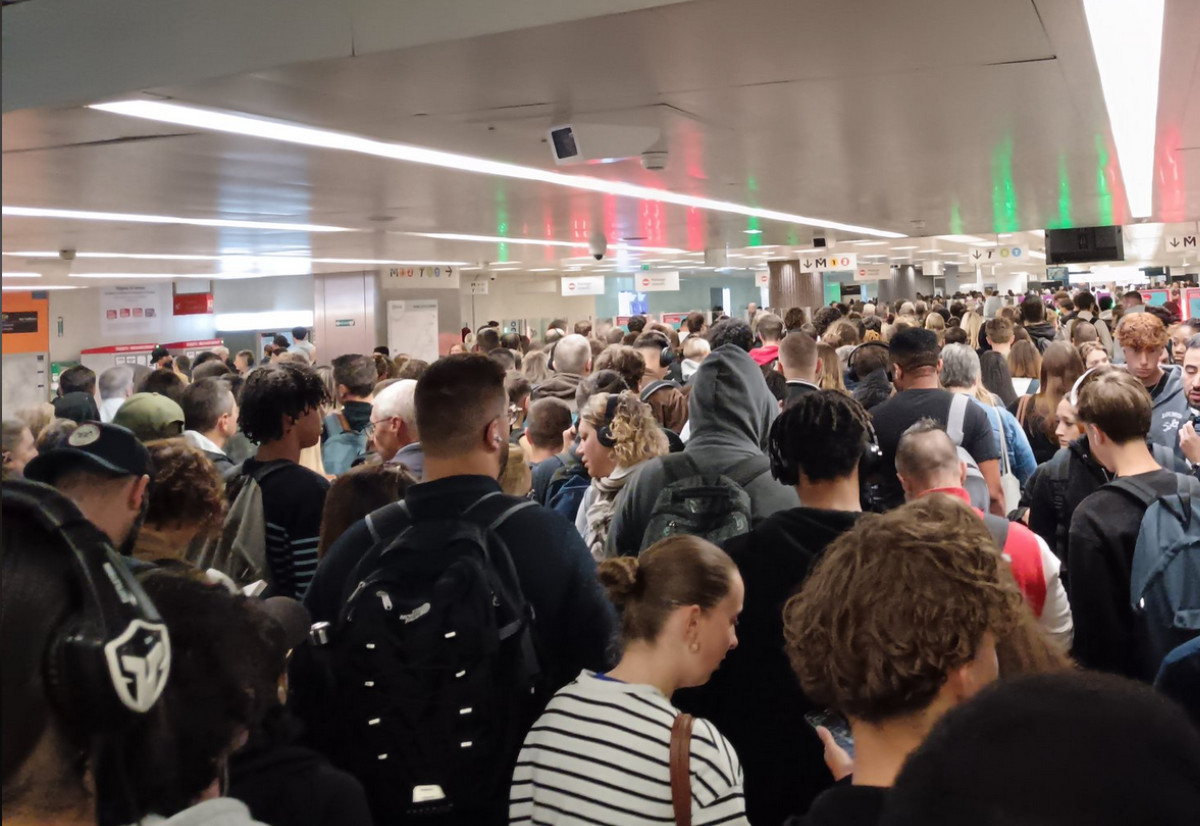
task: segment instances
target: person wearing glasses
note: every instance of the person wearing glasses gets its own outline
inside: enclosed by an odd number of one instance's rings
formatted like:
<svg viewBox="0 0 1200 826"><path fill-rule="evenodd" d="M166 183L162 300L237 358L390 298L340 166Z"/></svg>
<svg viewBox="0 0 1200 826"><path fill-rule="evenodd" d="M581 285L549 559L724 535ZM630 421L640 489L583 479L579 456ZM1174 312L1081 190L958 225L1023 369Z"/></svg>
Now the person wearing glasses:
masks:
<svg viewBox="0 0 1200 826"><path fill-rule="evenodd" d="M365 430L370 444L383 463L403 465L419 482L423 474L424 462L416 420L414 397L417 381L406 378L388 386L375 397L370 421Z"/></svg>

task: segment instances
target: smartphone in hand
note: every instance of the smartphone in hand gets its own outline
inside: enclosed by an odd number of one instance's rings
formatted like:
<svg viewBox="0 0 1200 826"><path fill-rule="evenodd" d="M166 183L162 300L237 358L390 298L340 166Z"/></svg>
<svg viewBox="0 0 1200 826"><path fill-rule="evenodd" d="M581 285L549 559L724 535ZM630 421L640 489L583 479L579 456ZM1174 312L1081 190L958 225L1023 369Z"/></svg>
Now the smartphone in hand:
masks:
<svg viewBox="0 0 1200 826"><path fill-rule="evenodd" d="M852 759L854 755L854 741L849 724L843 716L830 710L808 712L804 716L805 721L815 729L822 726L829 730L838 746L844 750Z"/></svg>

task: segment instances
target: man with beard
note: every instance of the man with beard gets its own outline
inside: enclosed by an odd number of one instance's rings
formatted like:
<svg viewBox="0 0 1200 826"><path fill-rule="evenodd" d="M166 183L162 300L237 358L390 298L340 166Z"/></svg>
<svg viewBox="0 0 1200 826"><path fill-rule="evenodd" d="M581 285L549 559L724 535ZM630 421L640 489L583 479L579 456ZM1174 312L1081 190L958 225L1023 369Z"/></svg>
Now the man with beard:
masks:
<svg viewBox="0 0 1200 826"><path fill-rule="evenodd" d="M1183 387L1190 410L1189 420L1180 428L1179 447L1193 470L1200 468L1200 437L1196 430L1197 417L1200 416L1200 334L1189 338L1182 360Z"/></svg>
<svg viewBox="0 0 1200 826"><path fill-rule="evenodd" d="M106 534L124 556L129 556L144 520L149 503L148 491L153 470L150 454L130 430L115 424L90 421L80 425L63 446L44 452L25 467L26 478L52 485L73 501L85 517Z"/></svg>

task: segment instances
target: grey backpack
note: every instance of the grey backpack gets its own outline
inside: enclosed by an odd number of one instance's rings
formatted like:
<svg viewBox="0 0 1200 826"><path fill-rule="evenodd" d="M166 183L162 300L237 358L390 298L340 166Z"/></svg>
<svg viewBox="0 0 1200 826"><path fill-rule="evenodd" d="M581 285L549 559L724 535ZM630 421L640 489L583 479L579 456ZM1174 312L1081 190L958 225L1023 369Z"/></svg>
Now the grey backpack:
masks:
<svg viewBox="0 0 1200 826"><path fill-rule="evenodd" d="M272 473L293 463L286 460L279 460L259 465L253 473L246 473L242 465L226 481L226 496L228 507L220 533L206 542L192 561L202 569L214 569L229 576L236 584L243 585L262 579L269 579L266 555L266 525L262 502L261 482Z"/></svg>
<svg viewBox="0 0 1200 826"><path fill-rule="evenodd" d="M1134 646L1140 677L1152 682L1167 652L1200 634L1200 511L1200 480L1177 473L1178 485L1176 494L1160 494L1136 479L1128 477L1119 478L1108 484L1147 506L1139 530L1132 563L1130 590L1130 602L1134 619Z"/></svg>
<svg viewBox="0 0 1200 826"><path fill-rule="evenodd" d="M686 534L700 537L717 544L727 539L747 533L751 527L751 500L744 488L771 468L766 455L755 455L742 460L724 473L703 471L685 451L662 459L666 485L658 496L642 540L640 551L668 536Z"/></svg>
<svg viewBox="0 0 1200 826"><path fill-rule="evenodd" d="M988 512L990 505L990 494L987 483L975 459L962 445L964 437L965 417L967 408L971 401L965 394L954 394L950 407L947 425L947 433L956 446L960 460L966 463L967 471L964 486L970 497L972 507Z"/></svg>

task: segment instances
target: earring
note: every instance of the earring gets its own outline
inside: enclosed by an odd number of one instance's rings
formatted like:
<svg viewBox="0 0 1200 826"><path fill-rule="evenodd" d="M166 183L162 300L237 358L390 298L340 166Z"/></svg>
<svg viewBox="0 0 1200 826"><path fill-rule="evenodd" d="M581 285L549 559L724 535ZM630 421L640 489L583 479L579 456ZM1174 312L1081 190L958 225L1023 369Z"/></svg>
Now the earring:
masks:
<svg viewBox="0 0 1200 826"><path fill-rule="evenodd" d="M696 653L700 651L700 646L699 642L693 641L689 647L689 649L692 653Z"/></svg>

